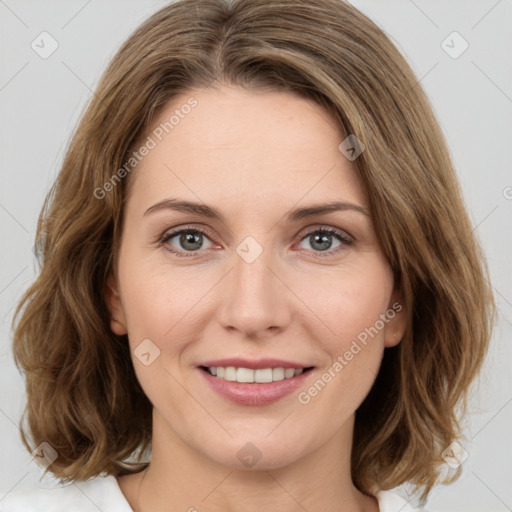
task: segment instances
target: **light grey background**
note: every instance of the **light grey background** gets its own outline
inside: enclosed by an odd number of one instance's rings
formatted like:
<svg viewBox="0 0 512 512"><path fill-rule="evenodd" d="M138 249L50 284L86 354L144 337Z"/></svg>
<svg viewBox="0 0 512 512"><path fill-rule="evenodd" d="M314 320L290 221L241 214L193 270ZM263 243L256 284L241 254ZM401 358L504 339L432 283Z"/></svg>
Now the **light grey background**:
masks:
<svg viewBox="0 0 512 512"><path fill-rule="evenodd" d="M510 260L512 252L512 74L510 52L512 45L512 0L351 0L385 30L409 61L430 98L449 144L476 232L486 251L499 310L499 318L487 363L475 388L465 432L469 441L463 445L470 457L463 463L463 474L457 483L434 490L426 508L431 512L452 511L498 512L512 510L512 382L510 366L512 359L512 285ZM0 489L23 488L37 481L39 470L21 443L17 427L24 400L24 381L12 361L10 323L16 302L34 278L37 269L32 251L37 219L44 198L58 171L73 130L105 67L120 45L140 22L167 2L160 0L110 0L28 1L0 0L1 47L0 86L0 225L1 229L0 292L0 383ZM30 46L43 30L49 33L60 45L52 55L43 60ZM470 46L457 58L452 58L464 42L451 34L456 30ZM405 497L406 489L396 489Z"/></svg>

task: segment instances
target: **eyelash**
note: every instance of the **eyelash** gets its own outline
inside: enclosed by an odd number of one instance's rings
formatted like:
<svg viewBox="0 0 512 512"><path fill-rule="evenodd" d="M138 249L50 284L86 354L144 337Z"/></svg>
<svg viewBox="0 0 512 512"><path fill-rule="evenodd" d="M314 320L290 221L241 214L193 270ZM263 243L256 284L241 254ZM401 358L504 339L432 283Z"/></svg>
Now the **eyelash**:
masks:
<svg viewBox="0 0 512 512"><path fill-rule="evenodd" d="M353 245L354 240L342 231L335 228L329 228L320 228L310 231L301 238L300 242L317 233L330 235L336 237L342 244L337 248L324 251L319 251L309 250L321 257L328 257L338 253L346 247ZM168 246L164 247L168 241L175 237L184 233L200 233L206 237L209 238L208 234L202 229L194 227L186 227L173 231L164 233L157 241L159 247L163 247L168 251L178 257L194 257L196 252L197 253L202 250L194 251L178 251Z"/></svg>

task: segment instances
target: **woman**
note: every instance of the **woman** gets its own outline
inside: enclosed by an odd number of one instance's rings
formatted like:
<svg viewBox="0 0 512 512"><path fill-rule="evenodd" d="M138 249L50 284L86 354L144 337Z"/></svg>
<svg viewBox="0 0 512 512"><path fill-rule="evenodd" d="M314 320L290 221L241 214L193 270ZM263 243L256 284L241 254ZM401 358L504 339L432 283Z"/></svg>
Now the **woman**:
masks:
<svg viewBox="0 0 512 512"><path fill-rule="evenodd" d="M461 437L456 408L465 406L469 386L481 368L489 342L494 307L484 259L474 238L445 142L428 102L408 65L382 31L353 7L339 0L267 2L263 0L181 0L158 11L129 38L108 67L69 147L63 166L41 214L37 237L42 272L21 301L15 317L14 354L27 376L27 425L21 436L36 460L68 486L56 490L6 495L2 510L64 510L71 502L80 510L296 510L377 511L406 510L404 502L388 490L408 481L417 487L422 505L446 468L444 453Z"/></svg>

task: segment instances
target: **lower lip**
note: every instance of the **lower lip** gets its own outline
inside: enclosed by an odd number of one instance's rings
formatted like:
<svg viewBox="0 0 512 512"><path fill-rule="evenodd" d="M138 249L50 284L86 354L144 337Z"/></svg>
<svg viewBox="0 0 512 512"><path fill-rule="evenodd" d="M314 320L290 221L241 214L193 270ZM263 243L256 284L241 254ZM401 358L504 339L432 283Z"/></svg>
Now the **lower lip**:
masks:
<svg viewBox="0 0 512 512"><path fill-rule="evenodd" d="M213 390L225 398L241 405L263 406L273 403L290 394L299 388L309 376L312 370L304 372L297 376L279 381L268 383L239 383L235 381L229 381L219 378L200 368L197 369L204 377Z"/></svg>

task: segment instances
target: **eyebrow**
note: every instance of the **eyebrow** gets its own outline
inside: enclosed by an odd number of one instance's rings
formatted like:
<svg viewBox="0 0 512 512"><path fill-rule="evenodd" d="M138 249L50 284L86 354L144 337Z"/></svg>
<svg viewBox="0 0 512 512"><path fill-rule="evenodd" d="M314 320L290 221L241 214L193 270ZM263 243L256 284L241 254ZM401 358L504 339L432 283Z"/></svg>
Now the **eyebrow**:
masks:
<svg viewBox="0 0 512 512"><path fill-rule="evenodd" d="M145 211L144 216L154 212L166 209L170 209L186 213L190 213L217 220L225 223L224 215L217 208L204 204L170 198L161 201L151 206ZM318 215L325 214L337 211L354 211L369 217L370 214L367 208L356 204L342 201L335 201L330 203L320 204L316 204L306 207L294 209L287 213L285 217L288 222L291 222Z"/></svg>

